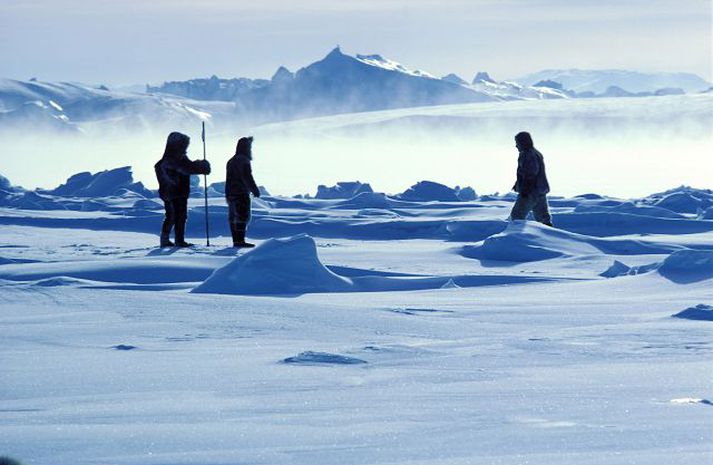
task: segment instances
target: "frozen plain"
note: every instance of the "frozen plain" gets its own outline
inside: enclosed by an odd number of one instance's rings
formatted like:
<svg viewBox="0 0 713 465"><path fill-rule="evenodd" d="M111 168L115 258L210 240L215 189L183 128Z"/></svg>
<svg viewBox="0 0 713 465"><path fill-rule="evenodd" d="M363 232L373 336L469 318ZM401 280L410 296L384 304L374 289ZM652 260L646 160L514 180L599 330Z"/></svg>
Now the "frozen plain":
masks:
<svg viewBox="0 0 713 465"><path fill-rule="evenodd" d="M556 231L531 223L505 223L512 198L485 196L471 202L405 202L376 194L332 201L268 198L257 206L252 231L263 245L236 258L226 236L215 238L216 247L187 250L155 249L160 209L132 210L133 198L103 199L115 210L90 212L0 208L0 330L4 336L0 352L0 452L32 464L588 464L702 464L713 460L713 322L671 316L699 304L709 318L713 301L713 225L709 210L689 213L691 201L711 201L711 191L681 190L631 202L594 196L552 200ZM214 232L225 235L224 206L213 198ZM200 243L201 210L197 202L192 208L190 234ZM262 295L244 295L246 274Z"/></svg>

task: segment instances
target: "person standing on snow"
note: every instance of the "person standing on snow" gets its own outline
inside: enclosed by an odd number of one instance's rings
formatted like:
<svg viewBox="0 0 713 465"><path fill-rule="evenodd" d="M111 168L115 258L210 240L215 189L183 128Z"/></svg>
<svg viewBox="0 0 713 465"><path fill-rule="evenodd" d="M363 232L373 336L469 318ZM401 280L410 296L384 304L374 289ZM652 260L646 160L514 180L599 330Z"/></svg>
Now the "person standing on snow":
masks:
<svg viewBox="0 0 713 465"><path fill-rule="evenodd" d="M211 170L209 162L205 160L199 160L191 161L186 154L191 139L186 135L178 132L171 132L168 137L163 157L154 166L159 186L159 195L164 202L165 210L165 218L161 227L160 247L188 247L193 245L185 241L185 227L187 219L187 204L190 191L190 175L201 174L210 174ZM174 228L175 243L170 241L170 230Z"/></svg>
<svg viewBox="0 0 713 465"><path fill-rule="evenodd" d="M553 226L546 196L550 189L546 174L543 155L535 148L531 135L527 132L520 132L515 137L516 146L519 152L517 174L517 180L512 189L519 194L511 212L511 220L524 220L532 210L535 220L549 226Z"/></svg>
<svg viewBox="0 0 713 465"><path fill-rule="evenodd" d="M251 165L253 137L243 137L238 140L235 155L227 161L226 172L225 196L229 207L229 222L233 243L233 247L244 248L254 247L254 244L245 242L247 226L251 218L251 202L250 193L256 198L260 198L260 191L253 177Z"/></svg>

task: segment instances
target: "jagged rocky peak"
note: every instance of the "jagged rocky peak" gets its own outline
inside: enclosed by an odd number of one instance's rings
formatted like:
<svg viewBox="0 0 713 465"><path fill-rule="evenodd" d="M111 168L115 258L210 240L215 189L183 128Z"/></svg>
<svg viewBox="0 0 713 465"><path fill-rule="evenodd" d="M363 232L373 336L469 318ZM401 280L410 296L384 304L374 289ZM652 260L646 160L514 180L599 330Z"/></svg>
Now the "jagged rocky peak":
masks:
<svg viewBox="0 0 713 465"><path fill-rule="evenodd" d="M271 78L271 82L274 84L284 83L285 82L289 82L293 80L295 76L295 74L287 69L285 66L280 66Z"/></svg>
<svg viewBox="0 0 713 465"><path fill-rule="evenodd" d="M495 83L496 81L490 77L489 73L481 71L477 72L473 80L473 84L480 82L486 82Z"/></svg>
<svg viewBox="0 0 713 465"><path fill-rule="evenodd" d="M325 57L325 59L334 58L340 58L344 56L345 56L341 50L340 46L338 45L328 53Z"/></svg>
<svg viewBox="0 0 713 465"><path fill-rule="evenodd" d="M563 86L562 84L558 82L553 80L545 79L546 80L541 80L534 84L533 83L533 87L545 87L557 90L564 90Z"/></svg>
<svg viewBox="0 0 713 465"><path fill-rule="evenodd" d="M460 85L468 85L467 81L466 81L459 76L454 73L451 73L447 75L442 77L441 80L448 82L449 82Z"/></svg>

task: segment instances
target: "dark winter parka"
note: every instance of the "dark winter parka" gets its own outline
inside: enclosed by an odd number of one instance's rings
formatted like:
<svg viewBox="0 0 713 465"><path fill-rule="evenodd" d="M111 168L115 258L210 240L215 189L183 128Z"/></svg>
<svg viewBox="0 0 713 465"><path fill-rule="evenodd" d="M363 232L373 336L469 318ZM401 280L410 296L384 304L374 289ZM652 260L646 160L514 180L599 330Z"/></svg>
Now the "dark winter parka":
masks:
<svg viewBox="0 0 713 465"><path fill-rule="evenodd" d="M178 132L174 132L169 135L163 157L154 166L159 186L159 195L163 201L168 201L180 198L188 198L190 191L190 175L201 174L210 174L210 166L208 162L203 160L191 161L186 155L186 151L190 141L189 137Z"/></svg>
<svg viewBox="0 0 713 465"><path fill-rule="evenodd" d="M531 137L526 133L520 133L516 137L519 147L517 178L514 188L515 191L522 195L529 196L543 195L549 193L550 187L547 179L543 155L533 146Z"/></svg>
<svg viewBox="0 0 713 465"><path fill-rule="evenodd" d="M227 162L226 171L226 176L225 195L228 200L235 199L251 193L256 197L260 196L259 189L253 177L251 163L252 158L251 153L251 149L252 137L240 138L235 155Z"/></svg>

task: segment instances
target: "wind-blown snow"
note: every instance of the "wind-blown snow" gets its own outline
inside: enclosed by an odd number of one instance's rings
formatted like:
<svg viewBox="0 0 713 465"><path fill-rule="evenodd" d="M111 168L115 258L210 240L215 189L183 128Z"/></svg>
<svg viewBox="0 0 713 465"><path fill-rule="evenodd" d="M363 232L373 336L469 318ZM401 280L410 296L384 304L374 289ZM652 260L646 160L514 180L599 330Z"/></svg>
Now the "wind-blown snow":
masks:
<svg viewBox="0 0 713 465"><path fill-rule="evenodd" d="M432 79L437 79L436 77L429 73L419 70L412 70L398 62L385 58L378 54L364 55L357 54L356 56L357 60L369 65L392 71L397 71L406 74L419 77L424 77Z"/></svg>

